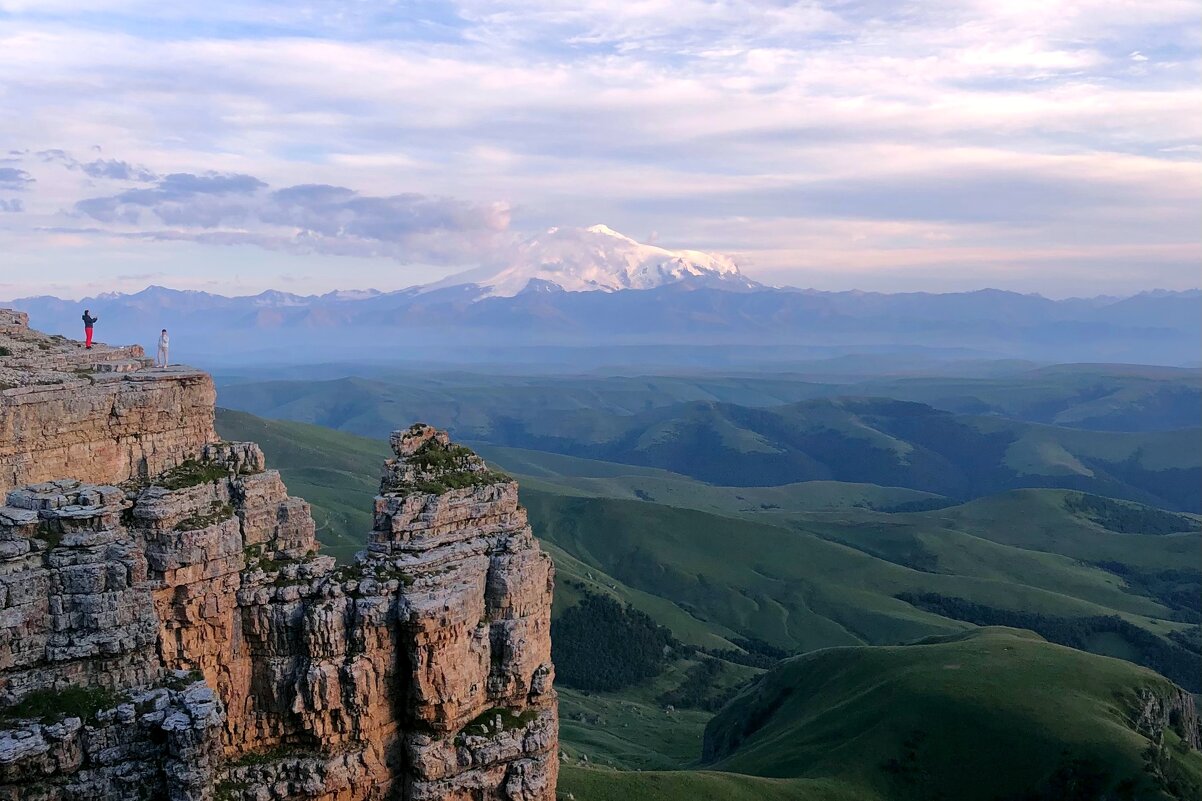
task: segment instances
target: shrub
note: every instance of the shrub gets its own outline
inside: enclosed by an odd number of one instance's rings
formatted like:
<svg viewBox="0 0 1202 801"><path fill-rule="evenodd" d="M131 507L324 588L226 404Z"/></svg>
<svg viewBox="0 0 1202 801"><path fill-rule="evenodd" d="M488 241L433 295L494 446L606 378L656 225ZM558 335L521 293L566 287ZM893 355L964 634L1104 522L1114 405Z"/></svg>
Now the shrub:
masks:
<svg viewBox="0 0 1202 801"><path fill-rule="evenodd" d="M1004 626L1031 630L1052 642L1081 650L1089 650L1087 646L1094 635L1101 633L1117 633L1138 652L1138 657L1132 661L1157 672L1191 692L1202 692L1202 657L1174 642L1166 640L1115 615L1072 618L1050 616L1032 612L994 608L963 599L931 593L901 593L898 598L926 611L983 626Z"/></svg>
<svg viewBox="0 0 1202 801"><path fill-rule="evenodd" d="M72 686L62 689L44 689L31 692L14 705L0 712L0 717L7 720L24 719L37 719L46 724L57 722L65 718L75 716L87 721L92 720L98 712L118 705L122 699L117 693L101 688Z"/></svg>
<svg viewBox="0 0 1202 801"><path fill-rule="evenodd" d="M1088 519L1109 530L1118 533L1161 535L1198 530L1201 524L1189 517L1131 503L1126 503L1095 495L1081 493L1067 495L1064 500L1064 506L1071 514Z"/></svg>
<svg viewBox="0 0 1202 801"><path fill-rule="evenodd" d="M670 630L657 624L646 614L603 596L589 594L577 605L566 610L552 625L552 649L558 679L567 686L593 691L611 691L618 690L659 674L667 664L666 651L670 651L676 644Z"/></svg>
<svg viewBox="0 0 1202 801"><path fill-rule="evenodd" d="M673 706L679 708L690 708L716 712L740 691L742 684L720 688L716 686L724 669L722 663L712 658L704 658L699 662L692 666L686 674L684 681L675 689L663 693L656 699L660 704Z"/></svg>

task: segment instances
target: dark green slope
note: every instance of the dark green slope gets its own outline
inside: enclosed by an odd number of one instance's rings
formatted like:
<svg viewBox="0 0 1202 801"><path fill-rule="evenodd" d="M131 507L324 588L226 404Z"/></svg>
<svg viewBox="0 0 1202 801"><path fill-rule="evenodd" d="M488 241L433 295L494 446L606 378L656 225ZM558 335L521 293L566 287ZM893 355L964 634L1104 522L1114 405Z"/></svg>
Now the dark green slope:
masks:
<svg viewBox="0 0 1202 801"><path fill-rule="evenodd" d="M557 587L556 614L576 602L583 588L635 605L689 643L722 649L739 637L753 637L795 652L836 645L897 643L925 635L962 630L967 623L897 598L932 593L998 610L1013 610L1067 620L1115 616L1152 634L1175 661L1188 666L1197 657L1179 652L1183 644L1165 638L1189 636L1182 606L1196 606L1201 576L1196 568L1198 533L1162 536L1119 534L1067 509L1063 491L1026 491L924 513L886 514L855 507L805 513L781 498L756 512L734 488L709 488L678 476L667 482L690 505L705 497L722 515L652 503L562 493L550 468L603 475L606 482L617 482L616 466L551 457L539 464L541 479L523 485L522 495L536 532L555 559L562 580ZM280 468L291 490L312 502L326 549L346 559L364 543L379 468L388 448L382 443L302 424L263 420L221 410L217 424L224 437L254 439L262 444L272 465ZM1119 632L1091 639L1089 647L1153 664ZM617 487L662 492L662 475L652 474L653 486L634 469ZM532 470L530 452L512 466ZM833 495L828 487L820 495L823 507ZM864 487L850 492L863 498Z"/></svg>
<svg viewBox="0 0 1202 801"><path fill-rule="evenodd" d="M1063 487L1180 510L1202 511L1202 432L1199 428L1197 373L1124 370L1104 367L1050 370L1000 382L931 378L841 384L808 384L798 379L567 378L563 379L474 376L415 377L408 383L353 378L324 382L269 382L221 387L222 401L260 414L305 421L380 438L418 418L449 428L457 438L670 470L712 483L733 486L764 486L816 480L873 483L968 499L1021 487ZM936 407L878 396L891 394L936 403ZM1081 426L1128 430L1083 431Z"/></svg>
<svg viewBox="0 0 1202 801"><path fill-rule="evenodd" d="M692 770L662 771L619 771L566 764L560 771L557 798L563 801L572 798L593 801L878 801L837 781L805 779L772 779L718 771Z"/></svg>
<svg viewBox="0 0 1202 801"><path fill-rule="evenodd" d="M775 406L823 397L857 395L915 401L958 414L997 415L1018 420L1094 430L1147 431L1195 428L1202 423L1202 372L1195 369L1100 364L1062 365L1031 370L999 366L998 374L964 377L933 375L893 378L858 374L847 369L798 373L678 376L522 376L401 371L355 365L306 368L306 380L247 381L244 376L221 382L221 404L266 416L311 422L378 437L417 418L454 430L459 438L488 438L497 420L531 419L548 411L590 409L626 416L654 408L696 401L731 403L749 407ZM313 380L312 375L361 375L365 377ZM898 372L899 364L890 363L889 372ZM284 368L280 373L295 374L296 369Z"/></svg>
<svg viewBox="0 0 1202 801"><path fill-rule="evenodd" d="M1130 365L1069 364L1040 368L1001 378L932 377L871 380L858 385L854 394L871 395L915 401L957 413L998 415L1013 419L1083 429L1113 431L1153 431L1197 427L1202 420L1202 383L1198 370Z"/></svg>
<svg viewBox="0 0 1202 801"><path fill-rule="evenodd" d="M856 522L829 522L833 512L799 523L800 515L786 516L793 528L635 501L573 497L523 489L523 498L539 536L588 567L619 580L623 585L665 599L696 620L798 652L835 645L894 643L962 627L943 617L919 610L896 596L918 592L935 592L998 608L1017 609L1068 618L1118 614L1160 636L1185 627L1171 622L1173 611L1154 597L1134 592L1110 572L1060 556L1014 548L929 524L889 522L891 516L865 514ZM913 565L915 541L921 549L921 564Z"/></svg>
<svg viewBox="0 0 1202 801"><path fill-rule="evenodd" d="M786 661L754 683L711 720L705 732L706 766L700 770L621 772L588 767L574 761L560 772L559 796L609 801L690 801L700 799L799 801L1119 801L1123 799L1191 801L1202 793L1202 755L1183 744L1184 718L1170 709L1188 697L1158 675L1125 663L1049 644L1025 632L990 627L910 646L829 649Z"/></svg>
<svg viewBox="0 0 1202 801"><path fill-rule="evenodd" d="M592 410L547 414L529 421L509 420L486 437L492 443L669 470L711 483L732 486L765 486L817 480L867 483L908 488L966 500L1019 487L1062 487L1133 500L1162 507L1197 511L1202 506L1202 433L1196 429L1173 432L1093 432L986 417L957 415L914 403L875 398L846 398L811 401L766 409L718 403L682 404L623 417L599 414Z"/></svg>
<svg viewBox="0 0 1202 801"><path fill-rule="evenodd" d="M1126 663L1046 643L1030 634L1007 629L983 629L925 644L896 647L831 649L788 660L761 678L713 719L706 730L705 757L713 769L770 777L836 780L867 798L973 800L1036 798L1202 798L1202 755L1182 747L1183 718L1163 711L1139 723L1140 710L1183 701L1189 696L1158 675Z"/></svg>

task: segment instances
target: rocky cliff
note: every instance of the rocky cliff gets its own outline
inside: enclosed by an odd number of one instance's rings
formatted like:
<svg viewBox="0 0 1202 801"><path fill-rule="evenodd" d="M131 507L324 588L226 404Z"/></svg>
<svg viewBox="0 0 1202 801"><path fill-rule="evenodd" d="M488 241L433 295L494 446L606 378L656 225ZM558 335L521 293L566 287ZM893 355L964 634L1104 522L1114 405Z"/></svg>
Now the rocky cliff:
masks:
<svg viewBox="0 0 1202 801"><path fill-rule="evenodd" d="M99 345L88 351L76 342L30 330L24 313L0 309L0 493L19 485L70 476L101 484L118 483L134 478L146 479L180 463L197 449L198 444L216 440L213 425L215 392L209 375L183 366L164 370L144 370L149 363L139 346L115 348Z"/></svg>
<svg viewBox="0 0 1202 801"><path fill-rule="evenodd" d="M189 369L148 370L138 348L80 348L77 343L32 332L21 315L0 312L0 486L10 489L0 513L0 800L167 799L174 801L425 799L553 799L557 767L557 714L549 636L552 566L533 538L513 482L433 428L418 425L392 436L396 458L386 462L368 547L351 566L320 555L307 503L290 496L255 444L217 442L212 427L214 389L207 375Z"/></svg>

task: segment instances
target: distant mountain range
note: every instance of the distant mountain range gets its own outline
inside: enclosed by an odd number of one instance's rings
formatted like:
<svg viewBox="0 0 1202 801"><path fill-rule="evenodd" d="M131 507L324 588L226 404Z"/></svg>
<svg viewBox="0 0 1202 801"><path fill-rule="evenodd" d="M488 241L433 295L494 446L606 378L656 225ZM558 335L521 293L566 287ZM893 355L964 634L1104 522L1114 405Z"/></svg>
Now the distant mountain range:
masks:
<svg viewBox="0 0 1202 801"><path fill-rule="evenodd" d="M517 357L505 349L602 348L612 364L617 346L686 348L691 364L705 364L704 349L736 348L733 360L753 364L866 353L933 354L941 358L1023 358L1041 361L1103 361L1196 366L1202 359L1202 293L1156 291L1125 298L1098 297L1058 300L997 290L942 294L916 293L825 292L765 286L745 277L730 258L691 250L676 251L639 243L601 225L585 229L553 229L522 244L508 263L393 292L343 291L304 296L274 290L240 298L154 286L133 294L107 294L75 301L46 296L22 298L4 304L28 311L42 329L76 336L84 306L101 318L96 335L109 341L151 341L160 327L168 327L182 352L210 363L264 360L312 361L345 358L493 363ZM645 349L639 354L623 353L618 361L668 363L682 356ZM582 369L597 366L584 358Z"/></svg>

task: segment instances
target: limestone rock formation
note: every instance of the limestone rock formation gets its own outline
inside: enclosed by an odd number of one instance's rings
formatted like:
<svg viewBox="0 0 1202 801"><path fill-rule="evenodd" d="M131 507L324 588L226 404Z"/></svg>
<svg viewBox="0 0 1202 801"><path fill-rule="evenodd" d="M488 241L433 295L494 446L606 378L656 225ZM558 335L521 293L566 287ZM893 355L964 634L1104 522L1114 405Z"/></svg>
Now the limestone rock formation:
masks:
<svg viewBox="0 0 1202 801"><path fill-rule="evenodd" d="M288 493L255 444L218 442L213 432L213 389L208 375L188 369L148 370L137 348L82 350L76 343L31 332L21 314L0 311L0 486L9 490L0 513L0 801L167 798L178 801L509 799L523 801L553 800L557 771L557 713L549 640L552 565L533 538L513 482L441 432L419 425L393 435L367 549L349 566L320 555L308 506Z"/></svg>
<svg viewBox="0 0 1202 801"><path fill-rule="evenodd" d="M24 313L0 309L0 493L19 485L68 477L84 477L101 485L156 475L182 462L199 444L217 439L213 426L215 393L211 377L200 371L181 366L162 370L144 370L150 363L139 346L114 348L99 344L85 351L81 343L31 330Z"/></svg>

